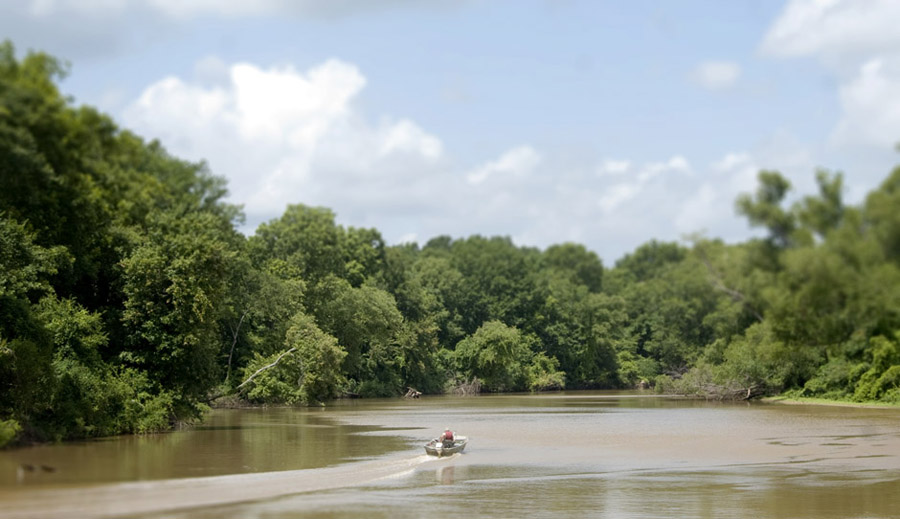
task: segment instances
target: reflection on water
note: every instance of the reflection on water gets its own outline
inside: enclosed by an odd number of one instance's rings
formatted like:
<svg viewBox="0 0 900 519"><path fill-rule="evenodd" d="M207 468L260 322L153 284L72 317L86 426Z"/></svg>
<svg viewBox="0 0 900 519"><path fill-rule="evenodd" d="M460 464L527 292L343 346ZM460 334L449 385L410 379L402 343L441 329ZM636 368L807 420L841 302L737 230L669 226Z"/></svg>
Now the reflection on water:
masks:
<svg viewBox="0 0 900 519"><path fill-rule="evenodd" d="M340 423L319 409L270 408L266 409L216 410L202 426L166 434L121 437L59 445L48 445L0 452L0 486L16 484L17 479L29 485L125 481L193 477L315 468L328 466L352 459L376 456L408 447L403 440L396 437L365 435L378 427ZM22 467L51 467L53 472L22 470Z"/></svg>
<svg viewBox="0 0 900 519"><path fill-rule="evenodd" d="M321 410L261 410L219 411L205 428L148 438L132 438L3 453L0 462L8 465L42 452L39 462L58 465L61 477L71 462L101 453L95 468L83 470L85 480L159 478L306 468L310 470L183 480L169 492L168 482L150 483L147 491L170 501L165 506L130 509L144 517L204 518L413 517L480 516L487 517L762 517L781 518L900 517L900 410L706 403L629 394L591 392L410 400L350 401ZM439 460L424 457L421 445L448 425L471 439L465 454ZM25 495L3 470L6 487L0 486L0 501ZM136 503L150 501L142 490L127 486ZM115 451L117 456L95 450L98 446ZM198 493L211 499L191 502ZM192 506L181 512L165 509ZM39 494L42 485L30 485Z"/></svg>

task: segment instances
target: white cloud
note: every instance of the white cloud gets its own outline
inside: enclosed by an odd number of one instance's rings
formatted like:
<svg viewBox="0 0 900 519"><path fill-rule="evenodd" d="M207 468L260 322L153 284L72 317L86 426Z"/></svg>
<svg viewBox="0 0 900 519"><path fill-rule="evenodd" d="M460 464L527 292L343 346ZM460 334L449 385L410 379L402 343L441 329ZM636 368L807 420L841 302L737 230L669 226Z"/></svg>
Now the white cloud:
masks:
<svg viewBox="0 0 900 519"><path fill-rule="evenodd" d="M372 182L391 187L380 191L407 194L417 186L417 177L443 159L442 142L409 120L384 118L378 125L371 125L354 110L353 101L365 87L366 79L355 66L338 60L329 60L304 72L288 67L261 68L253 64L239 63L227 66L227 81L217 85L207 86L174 77L165 78L149 86L124 112L124 123L144 135L159 138L174 154L195 160L207 159L215 173L227 176L236 201L245 203L251 225L279 215L286 204L299 202L328 205L341 195L373 203Z"/></svg>
<svg viewBox="0 0 900 519"><path fill-rule="evenodd" d="M685 156L675 155L660 161L641 162L627 159L607 159L595 164L579 164L526 145L511 146L491 159L467 167L435 136L411 118L383 115L372 121L356 108L368 80L355 65L335 59L301 71L291 66L265 67L247 63L226 64L212 57L197 63L194 78L167 77L150 84L125 110L123 120L141 135L159 138L173 154L193 160L207 159L213 172L228 177L233 202L245 204L249 232L262 221L280 216L289 202L332 208L343 225L375 227L393 244L445 234L459 237L474 234L512 236L519 244L543 246L568 240L585 243L609 262L652 238L673 240L681 233L707 229L715 236L745 236L747 226L733 215L733 200L738 192L754 189L758 153L733 153L698 171ZM785 158L791 150L774 149Z"/></svg>
<svg viewBox="0 0 900 519"><path fill-rule="evenodd" d="M729 61L708 61L700 64L694 69L692 76L695 82L706 89L713 90L722 90L733 86L740 76L741 72L741 67L736 63Z"/></svg>
<svg viewBox="0 0 900 519"><path fill-rule="evenodd" d="M597 206L607 215L612 213L624 204L636 198L649 185L654 182L659 182L657 178L666 173L675 173L690 174L691 170L690 165L683 156L674 156L667 161L648 163L637 169L631 177L606 188L597 201ZM603 167L609 167L607 162Z"/></svg>
<svg viewBox="0 0 900 519"><path fill-rule="evenodd" d="M726 191L732 200L739 194L751 192L755 190L757 182L757 177L760 167L754 160L749 153L743 152L737 153L728 153L721 159L711 164L711 169L722 181L725 186Z"/></svg>
<svg viewBox="0 0 900 519"><path fill-rule="evenodd" d="M809 151L790 134L783 131L777 131L751 151L731 152L710 163L705 175L701 175L702 182L688 183L677 191L682 198L678 208L674 212L674 228L681 234L701 231L710 236L726 238L730 241L740 241L760 232L750 228L746 220L735 213L735 201L740 194L754 193L758 186L758 172L764 169L776 170L791 181L793 188L786 203L790 204L793 199L814 192L814 166Z"/></svg>
<svg viewBox="0 0 900 519"><path fill-rule="evenodd" d="M677 172L691 174L691 168L688 162L684 157L677 155L664 162L655 162L646 164L638 173L637 177L640 182L646 182L666 172Z"/></svg>
<svg viewBox="0 0 900 519"><path fill-rule="evenodd" d="M729 153L722 159L713 163L712 166L714 170L722 172L727 171L737 166L748 163L750 160L749 154L743 152L739 153Z"/></svg>
<svg viewBox="0 0 900 519"><path fill-rule="evenodd" d="M746 152L733 152L710 164L702 182L686 183L677 190L679 200L671 215L673 231L681 235L698 232L715 237L725 237L731 240L738 240L749 236L750 231L746 223L735 214L734 203L739 194L755 191L756 179L760 168L754 156Z"/></svg>
<svg viewBox="0 0 900 519"><path fill-rule="evenodd" d="M833 141L839 144L855 144L872 145L884 148L891 148L900 138L900 73L896 63L892 71L883 60L873 59L861 65L858 76L840 87L840 99L843 115L832 135Z"/></svg>
<svg viewBox="0 0 900 519"><path fill-rule="evenodd" d="M818 55L825 57L867 54L881 52L886 48L897 48L900 44L900 33L897 29L900 18L900 3L895 0L791 0L766 34L761 46L763 52L774 56L791 57Z"/></svg>
<svg viewBox="0 0 900 519"><path fill-rule="evenodd" d="M417 243L418 239L416 233L408 233L399 237L396 241L397 244L408 244Z"/></svg>
<svg viewBox="0 0 900 519"><path fill-rule="evenodd" d="M687 197L680 211L675 217L674 226L682 234L701 231L705 230L723 216L720 211L720 205L719 195L714 187L708 183L704 183L698 190Z"/></svg>
<svg viewBox="0 0 900 519"><path fill-rule="evenodd" d="M623 159L601 161L598 165L575 164L525 145L513 146L494 158L466 168L458 166L459 158L446 151L439 137L428 132L411 119L382 116L375 123L366 119L354 105L366 87L366 78L356 66L334 59L303 71L288 66L264 68L249 63L226 64L208 58L196 66L196 80L168 76L150 85L125 109L124 122L142 135L159 138L173 154L193 160L207 159L213 172L228 177L233 202L245 203L249 232L262 221L280 216L289 202L332 207L343 225L375 227L393 244L445 234L458 237L474 234L512 236L519 244L543 246L568 240L584 242L609 262L652 238L671 240L681 233L699 229L741 231L747 227L733 216L732 202L737 190L754 179L756 163L747 153L729 154L709 169L716 174L702 182L687 158L677 154L665 160L640 163Z"/></svg>
<svg viewBox="0 0 900 519"><path fill-rule="evenodd" d="M528 146L521 146L508 151L498 159L487 163L475 169L467 174L466 177L469 183L475 185L480 184L489 178L499 175L506 178L510 175L526 175L532 172L536 166L540 163L541 157L535 150Z"/></svg>
<svg viewBox="0 0 900 519"><path fill-rule="evenodd" d="M627 160L613 160L609 159L604 161L598 170L599 175L607 174L612 175L618 175L626 173L631 168L631 162Z"/></svg>
<svg viewBox="0 0 900 519"><path fill-rule="evenodd" d="M643 187L641 183L621 183L613 186L603 193L597 202L598 207L606 214L610 214L623 204L635 198L640 192Z"/></svg>
<svg viewBox="0 0 900 519"><path fill-rule="evenodd" d="M418 153L429 159L438 159L442 154L442 145L440 140L426 133L414 123L405 119L393 124L388 124L383 127L381 133L381 146L378 152L379 156L387 156L393 153Z"/></svg>
<svg viewBox="0 0 900 519"><path fill-rule="evenodd" d="M831 134L830 143L840 149L879 150L890 153L893 145L900 136L900 29L900 2L893 0L792 0L772 25L761 44L762 53L781 58L817 57L835 77L839 85L841 116Z"/></svg>

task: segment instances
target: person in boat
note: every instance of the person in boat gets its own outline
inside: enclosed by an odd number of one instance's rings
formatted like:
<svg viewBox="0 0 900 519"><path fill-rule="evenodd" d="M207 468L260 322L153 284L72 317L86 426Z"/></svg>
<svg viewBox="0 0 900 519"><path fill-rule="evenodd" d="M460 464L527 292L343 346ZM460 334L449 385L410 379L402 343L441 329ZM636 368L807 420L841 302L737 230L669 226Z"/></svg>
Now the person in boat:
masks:
<svg viewBox="0 0 900 519"><path fill-rule="evenodd" d="M455 442L454 438L454 434L452 430L451 431L449 427L440 435L439 440L442 444L443 448L448 448L453 447Z"/></svg>

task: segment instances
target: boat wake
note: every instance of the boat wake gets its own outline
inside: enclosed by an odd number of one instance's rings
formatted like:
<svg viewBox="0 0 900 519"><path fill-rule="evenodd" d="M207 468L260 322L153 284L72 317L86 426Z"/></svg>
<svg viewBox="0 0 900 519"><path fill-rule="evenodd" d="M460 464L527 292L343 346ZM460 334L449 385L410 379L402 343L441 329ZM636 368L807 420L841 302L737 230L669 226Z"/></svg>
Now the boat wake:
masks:
<svg viewBox="0 0 900 519"><path fill-rule="evenodd" d="M3 505L0 518L33 519L50 517L87 518L104 518L150 514L192 508L214 506L275 498L295 494L356 486L390 478L401 478L414 472L419 465L437 460L424 454L418 456L360 461L324 468L192 478L146 481L84 486L69 486L5 489L0 490L0 501Z"/></svg>

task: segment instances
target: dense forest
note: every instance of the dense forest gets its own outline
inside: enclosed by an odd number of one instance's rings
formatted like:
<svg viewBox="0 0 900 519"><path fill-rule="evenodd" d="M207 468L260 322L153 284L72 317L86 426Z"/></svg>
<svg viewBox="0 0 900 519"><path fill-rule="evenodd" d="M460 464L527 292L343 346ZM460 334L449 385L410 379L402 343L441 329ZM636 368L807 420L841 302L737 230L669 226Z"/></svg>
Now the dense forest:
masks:
<svg viewBox="0 0 900 519"><path fill-rule="evenodd" d="M565 243L541 249L517 246L507 237L436 237L424 244L387 245L377 230L340 226L330 209L295 205L248 237L238 232L242 208L224 202L227 184L204 165L172 157L158 141L147 142L91 107L76 106L58 91L66 67L51 56L34 52L18 60L11 43L0 45L0 443L43 441L162 430L196 419L220 396L261 404L315 404L343 396L397 396L412 387L429 394L461 388L500 391L633 387L642 384L674 392L743 398L782 393L859 401L900 401L900 167L858 206L844 205L841 173L817 172L819 192L787 204L790 182L776 171L760 172L758 190L737 199L735 210L766 235L737 245L697 236L689 244L649 242L607 267L582 244Z"/></svg>

